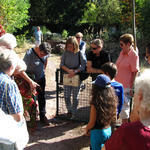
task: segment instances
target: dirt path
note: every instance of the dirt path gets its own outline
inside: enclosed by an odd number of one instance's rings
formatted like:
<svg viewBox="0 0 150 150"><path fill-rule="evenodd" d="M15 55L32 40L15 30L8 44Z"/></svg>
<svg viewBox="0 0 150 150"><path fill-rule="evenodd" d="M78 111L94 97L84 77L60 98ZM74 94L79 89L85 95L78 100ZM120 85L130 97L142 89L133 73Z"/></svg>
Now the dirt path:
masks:
<svg viewBox="0 0 150 150"><path fill-rule="evenodd" d="M85 127L84 123L63 120L59 120L55 118L56 110L56 89L55 74L56 68L59 68L60 59L60 55L51 54L51 56L49 59L46 71L46 99L46 107L47 113L46 115L49 120L50 124L50 126L43 126L43 124L38 121L38 128L39 130L29 135L29 142L25 149L26 150L88 150L90 145L90 138L86 136L85 135L85 129L82 128ZM22 59L25 53L21 53L19 55Z"/></svg>

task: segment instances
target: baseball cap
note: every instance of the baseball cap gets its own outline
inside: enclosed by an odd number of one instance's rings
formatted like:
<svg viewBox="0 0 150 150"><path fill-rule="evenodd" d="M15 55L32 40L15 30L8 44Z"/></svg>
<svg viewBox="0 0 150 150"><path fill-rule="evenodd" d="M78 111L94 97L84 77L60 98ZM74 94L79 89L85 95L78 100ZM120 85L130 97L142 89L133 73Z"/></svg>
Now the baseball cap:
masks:
<svg viewBox="0 0 150 150"><path fill-rule="evenodd" d="M95 84L101 87L106 88L111 87L111 81L109 77L107 75L101 74L102 75L98 75L95 81L92 82L92 84Z"/></svg>

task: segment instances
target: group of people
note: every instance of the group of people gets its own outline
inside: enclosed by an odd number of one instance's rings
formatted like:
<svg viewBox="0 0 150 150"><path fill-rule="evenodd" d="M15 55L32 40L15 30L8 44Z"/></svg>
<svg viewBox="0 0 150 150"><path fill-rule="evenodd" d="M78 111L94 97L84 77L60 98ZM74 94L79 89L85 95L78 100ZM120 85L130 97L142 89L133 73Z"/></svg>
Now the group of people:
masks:
<svg viewBox="0 0 150 150"><path fill-rule="evenodd" d="M150 79L148 75L150 72L150 70L145 70L140 77L136 77L139 70L139 58L137 52L133 49L133 45L134 40L132 34L126 34L120 37L120 46L122 50L117 60L116 65L110 62L103 64L100 68L102 75L98 75L96 79L93 83L94 85L92 89L92 97L90 103L91 105L90 120L86 127L86 134L91 136L91 150L98 150L100 149L105 150L111 150L116 149L120 150L131 149L139 150L144 149L149 149L150 139L150 117L149 94L150 86L149 81ZM119 112L122 119L122 125L112 134L110 129L112 126L112 122L116 121L114 117L118 116ZM150 65L150 52L149 54L150 46L150 41L146 47L146 53L145 58ZM133 95L133 85L134 87L134 107L131 113L131 116L130 113L130 100ZM108 92L108 88L110 91L113 86L114 88L112 92ZM131 123L127 123L130 116L130 122ZM109 102L106 100L109 96ZM114 113L116 108L117 108L116 114ZM98 93L103 92L100 94Z"/></svg>
<svg viewBox="0 0 150 150"><path fill-rule="evenodd" d="M150 73L149 69L140 76L136 77L139 70L139 58L138 53L133 49L134 37L130 34L125 34L120 37L120 46L122 49L115 65L112 61L110 54L103 47L103 41L100 39L94 39L91 43L91 49L86 56L86 43L82 40L83 34L79 31L75 37L68 38L65 45L65 49L61 57L60 68L64 70L68 74L68 78L72 78L78 74L81 71L85 70L92 75L92 86L90 106L90 120L86 127L86 135L91 136L91 149L96 150L101 149L105 150L114 149L149 149L150 142L150 118L149 93L150 87L148 74ZM45 115L46 111L45 88L45 71L51 51L51 45L46 42L41 43L42 37L43 37L39 26L34 34L36 41L36 46L28 50L25 55L22 61L13 50L16 45L16 40L14 36L8 33L4 34L0 39L0 84L1 82L0 91L0 112L2 117L7 114L6 121L7 123L7 118L10 119L14 126L15 130L9 133L11 136L23 123L23 108L22 99L17 86L13 79L14 74L20 74L30 85L32 93L38 91L38 100L40 116L40 121L49 126L49 122ZM68 117L75 117L79 99L80 90L82 83L80 79L78 86L64 85L64 95L67 112ZM5 140L0 140L0 149L10 148L13 150L17 149L16 148L17 135L13 141L10 137L5 137ZM122 120L122 124L112 135L112 128L120 114ZM130 112L130 100L133 95L133 85L134 87L134 107L130 117L132 123L128 123ZM150 41L146 47L146 58L150 65ZM35 82L27 75L30 74L35 74ZM71 93L73 93L73 104L71 104ZM2 124L1 124L1 130L6 127ZM9 143L5 142L9 140Z"/></svg>
<svg viewBox="0 0 150 150"><path fill-rule="evenodd" d="M10 125L10 127L12 131L8 133L7 130L9 131L5 125L3 124L0 125L1 130L9 134L6 136L5 134L1 134L0 137L0 149L22 150L26 145L29 139L25 121L24 122L23 111L23 107L22 98L19 91L18 87L14 80L14 75L18 74L28 82L31 88L31 91L34 93L38 92L38 98L40 117L40 121L44 123L44 124L48 126L49 122L45 115L46 113L45 106L46 108L45 91L45 70L47 65L48 57L50 56L51 46L49 43L45 42L33 48L28 50L25 55L23 60L18 57L18 56L13 49L13 48L18 45L16 43L16 39L12 34L6 33L0 37L0 85L1 83L0 90L0 107L1 119L5 117L7 119L3 123L8 123L7 117L10 121L10 124L12 124L12 129ZM35 81L34 81L28 76L28 72L30 74L34 74L35 76ZM15 133L13 132L16 132L16 136L11 136ZM13 141L12 137L14 137ZM11 117L12 115L13 119Z"/></svg>
<svg viewBox="0 0 150 150"><path fill-rule="evenodd" d="M138 78L139 66L139 58L138 53L133 49L134 37L130 34L125 34L120 37L120 46L122 50L115 64L110 61L112 61L111 57L109 53L103 49L103 41L99 39L96 39L91 42L91 50L88 54L86 59L82 53L79 58L80 49L78 39L77 37L70 37L67 41L65 46L65 50L62 56L60 66L63 69L68 73L68 77L72 78L81 71L85 69L86 64L87 66L87 72L91 73L93 84L92 88L90 106L90 118L89 122L86 127L86 135L90 135L91 139L91 150L108 149L144 149L149 149L150 133L149 135L150 127L149 114L150 112L148 94L150 89L148 73L149 75L150 71L146 71ZM78 105L80 89L81 85L81 80L79 86L64 85L64 95L66 106L68 111L67 115L74 117ZM120 117L122 119L122 123L121 127L112 133L112 128L116 121L116 118ZM128 123L130 115L130 101L133 96L133 86L134 88L134 108L130 119L132 123ZM145 57L150 64L150 52L149 54L150 46L150 41L146 48L146 55ZM73 104L71 104L71 91L73 94ZM82 63L79 63L79 59L80 59ZM142 141L142 144L139 143Z"/></svg>

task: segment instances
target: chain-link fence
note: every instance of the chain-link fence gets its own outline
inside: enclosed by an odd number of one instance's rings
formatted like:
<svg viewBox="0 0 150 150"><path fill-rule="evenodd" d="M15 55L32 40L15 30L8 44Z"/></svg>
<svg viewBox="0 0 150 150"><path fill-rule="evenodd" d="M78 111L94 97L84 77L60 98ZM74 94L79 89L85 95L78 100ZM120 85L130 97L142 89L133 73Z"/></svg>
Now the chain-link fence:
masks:
<svg viewBox="0 0 150 150"><path fill-rule="evenodd" d="M78 94L77 94L79 99L77 103L78 104L74 104L76 99L74 100L73 96L75 93L73 92L74 86L71 92L71 94L70 99L67 99L67 95L65 94L66 88L65 90L63 89L67 87L65 87L62 82L63 82L63 77L62 70L58 69L57 68L56 75L56 84L57 84L56 88L57 94L57 107L56 116L59 118L73 120L77 121L88 122L89 121L90 111L90 99L92 84L92 79L90 76L85 80L82 81L78 90L79 90ZM69 108L68 107L72 108L72 111L75 110L75 114L74 112L70 113L68 111ZM71 104L69 107L68 100L72 103ZM74 108L74 105L77 105L77 109ZM85 71L84 74L86 73Z"/></svg>

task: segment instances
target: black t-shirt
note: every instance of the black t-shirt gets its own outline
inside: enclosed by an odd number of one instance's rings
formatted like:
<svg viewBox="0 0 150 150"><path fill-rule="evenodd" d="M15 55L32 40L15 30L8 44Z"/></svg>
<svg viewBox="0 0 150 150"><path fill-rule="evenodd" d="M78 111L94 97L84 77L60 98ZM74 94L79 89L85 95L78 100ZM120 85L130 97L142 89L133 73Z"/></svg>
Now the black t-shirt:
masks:
<svg viewBox="0 0 150 150"><path fill-rule="evenodd" d="M92 61L92 67L95 68L100 69L102 65L106 63L107 62L111 62L112 60L110 55L107 50L106 52L103 48L100 52L100 54L97 58L96 54L95 54L91 51L89 51L87 59L88 61ZM99 74L92 74L92 81L96 79L96 76Z"/></svg>
<svg viewBox="0 0 150 150"><path fill-rule="evenodd" d="M99 124L97 120L96 121L94 127L91 129L103 129L104 127L104 123L103 125L100 121ZM98 113L98 109L99 109L101 108L97 107L96 103L94 101L92 104L95 108L97 112L97 117L98 119L99 114Z"/></svg>

